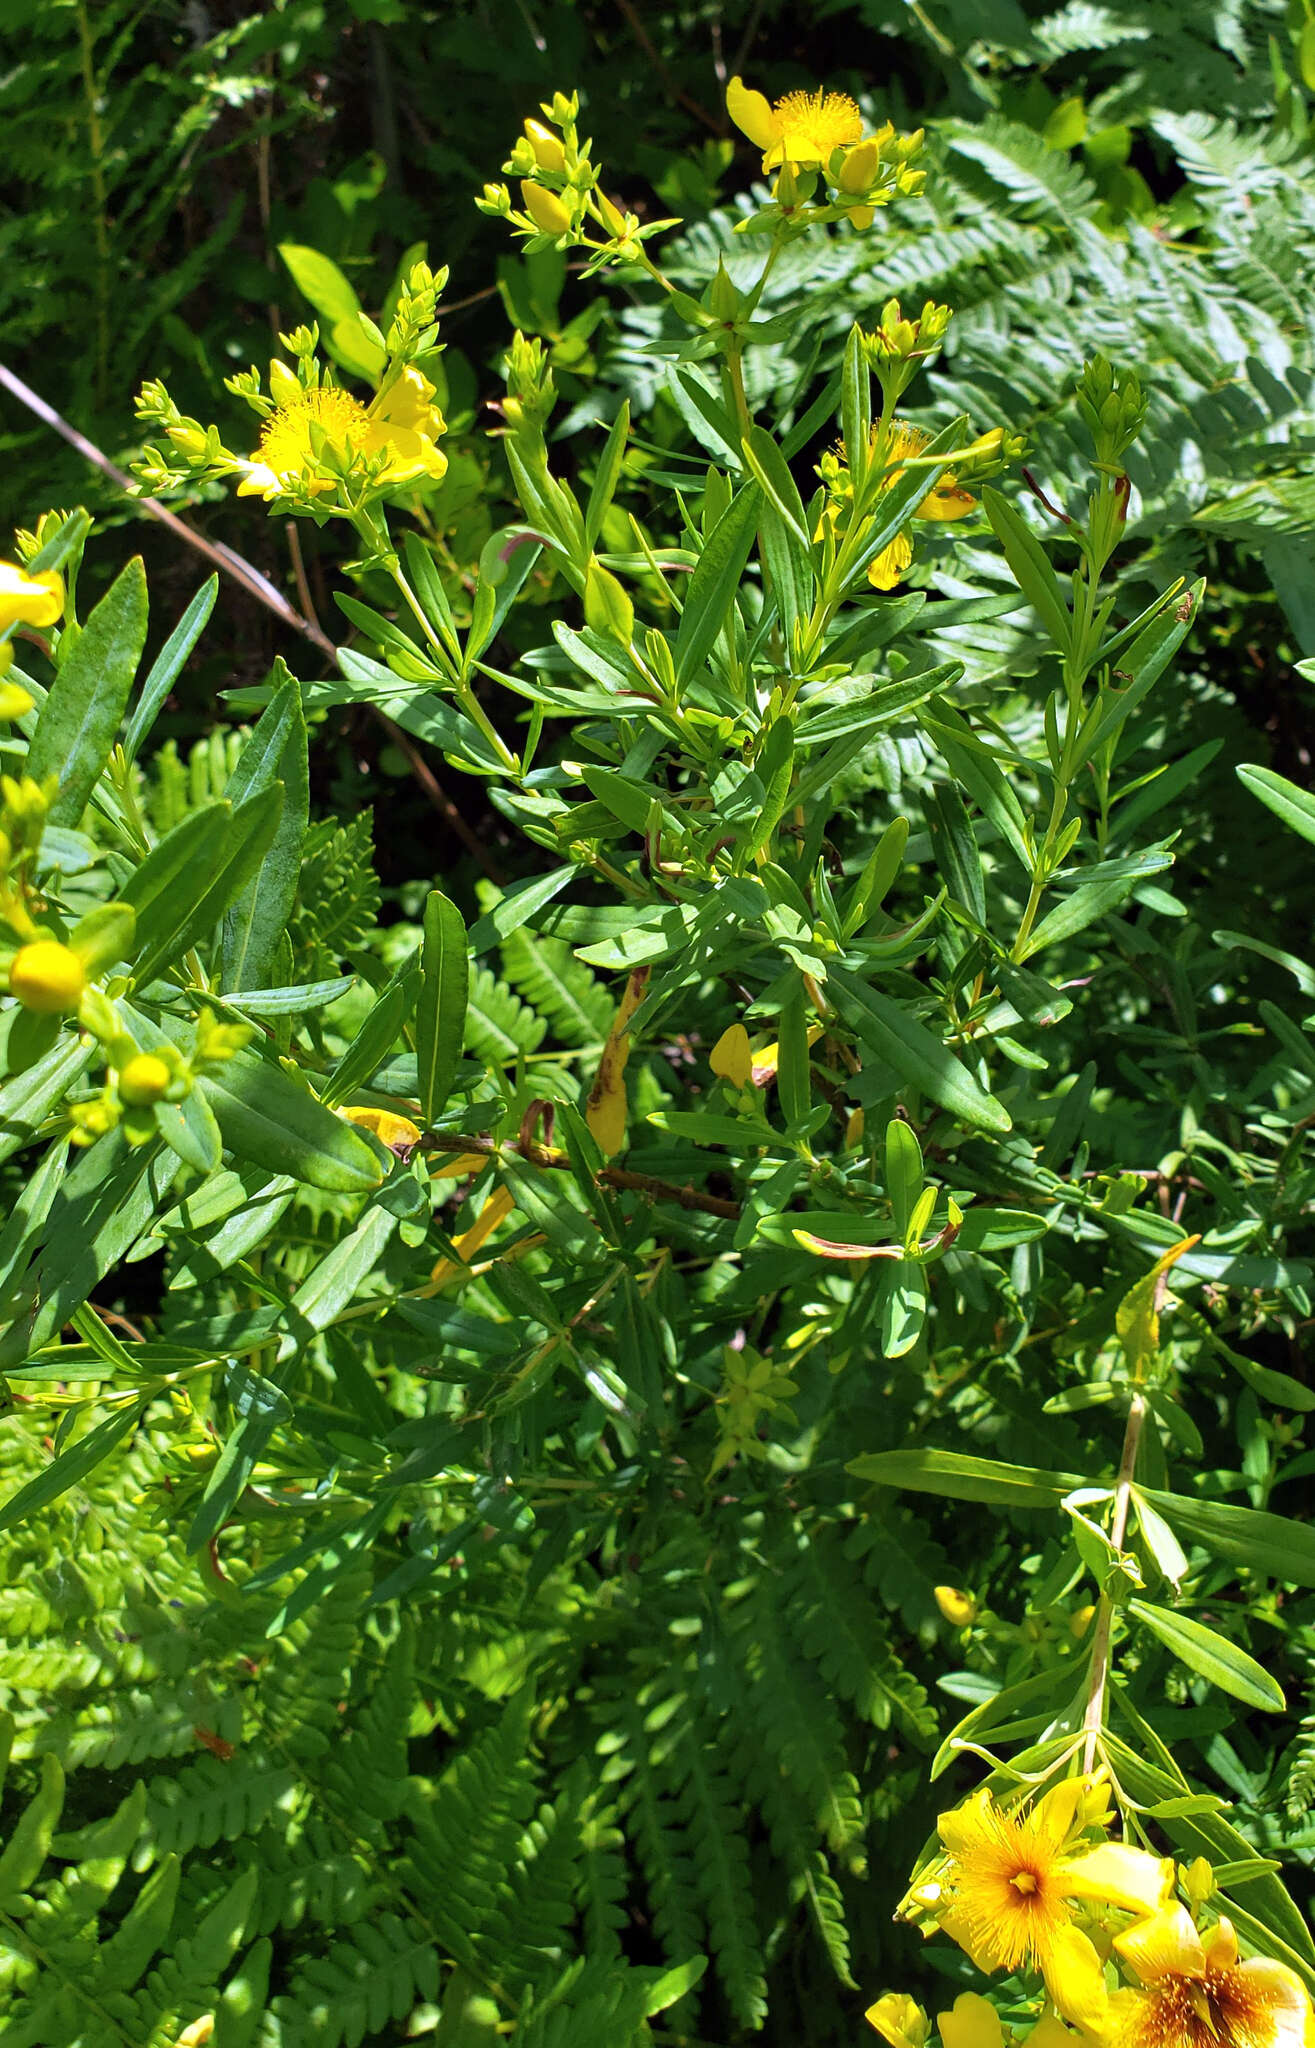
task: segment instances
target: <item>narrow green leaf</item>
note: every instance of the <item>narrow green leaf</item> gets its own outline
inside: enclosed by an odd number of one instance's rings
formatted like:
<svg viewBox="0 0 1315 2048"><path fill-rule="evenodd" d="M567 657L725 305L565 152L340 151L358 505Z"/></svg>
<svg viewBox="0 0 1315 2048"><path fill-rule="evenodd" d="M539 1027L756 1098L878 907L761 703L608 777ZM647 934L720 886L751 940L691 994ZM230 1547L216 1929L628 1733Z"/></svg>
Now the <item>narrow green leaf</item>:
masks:
<svg viewBox="0 0 1315 2048"><path fill-rule="evenodd" d="M868 1483L1012 1508L1057 1508L1064 1495L1087 1484L1081 1476L1019 1466L938 1449L924 1448L888 1451L862 1456L848 1463L845 1470Z"/></svg>
<svg viewBox="0 0 1315 2048"><path fill-rule="evenodd" d="M144 682L137 702L128 720L123 743L124 753L130 761L135 758L165 699L207 623L214 606L218 590L218 574L211 576L196 593L163 646Z"/></svg>
<svg viewBox="0 0 1315 2048"><path fill-rule="evenodd" d="M606 513L615 494L624 462L630 422L630 402L626 400L621 404L598 460L585 512L585 540L587 550L591 552L596 545Z"/></svg>
<svg viewBox="0 0 1315 2048"><path fill-rule="evenodd" d="M37 781L54 774L60 786L48 816L52 825L76 826L114 744L145 641L148 616L147 588L141 558L132 559L91 614L66 660L61 664L38 718L25 770Z"/></svg>
<svg viewBox="0 0 1315 2048"><path fill-rule="evenodd" d="M1236 772L1243 785L1288 826L1308 841L1315 842L1315 796L1273 771L1253 764L1240 764Z"/></svg>
<svg viewBox="0 0 1315 2048"><path fill-rule="evenodd" d="M49 1464L45 1469L11 1495L0 1507L0 1532L16 1526L31 1516L45 1509L70 1488L80 1483L107 1459L117 1444L135 1428L143 1411L140 1405L130 1404L117 1410Z"/></svg>
<svg viewBox="0 0 1315 2048"><path fill-rule="evenodd" d="M421 961L423 983L417 1002L415 1021L421 1121L430 1125L446 1105L463 1049L469 988L469 956L466 930L460 912L441 892L432 890L427 897L424 910Z"/></svg>
<svg viewBox="0 0 1315 2048"><path fill-rule="evenodd" d="M1004 1133L1011 1128L1011 1119L1001 1103L983 1091L962 1063L914 1016L844 968L831 967L828 984L836 993L840 1012L868 1048L905 1081L919 1089L972 1128Z"/></svg>
<svg viewBox="0 0 1315 2048"><path fill-rule="evenodd" d="M1146 1498L1164 1515L1179 1535L1194 1539L1228 1561L1292 1584L1315 1587L1315 1527L1271 1513L1193 1496L1143 1489Z"/></svg>
<svg viewBox="0 0 1315 2048"><path fill-rule="evenodd" d="M300 877L301 856L309 815L309 779L307 729L297 680L289 675L258 720L226 786L225 797L237 805L279 783L283 789L283 802L274 833L255 872L224 913L222 949L222 988L260 988L268 982L278 956L278 945L291 916Z"/></svg>
<svg viewBox="0 0 1315 2048"><path fill-rule="evenodd" d="M227 1148L238 1157L271 1172L334 1192L367 1192L379 1184L383 1168L374 1150L352 1125L340 1119L277 1066L248 1051L240 1053L201 1078L198 1083L215 1114Z"/></svg>
<svg viewBox="0 0 1315 2048"><path fill-rule="evenodd" d="M676 638L675 659L677 689L683 689L702 668L733 611L736 592L752 547L761 498L756 484L743 486L709 535L690 582Z"/></svg>
<svg viewBox="0 0 1315 2048"><path fill-rule="evenodd" d="M1180 1660L1214 1685L1252 1707L1270 1711L1284 1711L1286 1703L1282 1689L1264 1667L1228 1639L1189 1616L1134 1598L1127 1606Z"/></svg>
<svg viewBox="0 0 1315 2048"><path fill-rule="evenodd" d="M1041 545L1012 506L997 491L988 486L982 490L982 502L989 521L1003 549L1014 579L1032 606L1059 652L1067 653L1072 639L1072 618L1059 581Z"/></svg>

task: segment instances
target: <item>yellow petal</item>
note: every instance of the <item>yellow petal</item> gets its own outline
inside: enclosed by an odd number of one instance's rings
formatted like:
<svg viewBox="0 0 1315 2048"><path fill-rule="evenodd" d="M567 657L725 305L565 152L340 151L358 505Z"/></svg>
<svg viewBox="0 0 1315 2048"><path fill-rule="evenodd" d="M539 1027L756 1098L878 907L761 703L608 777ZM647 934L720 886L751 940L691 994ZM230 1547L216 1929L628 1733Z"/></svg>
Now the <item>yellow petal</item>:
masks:
<svg viewBox="0 0 1315 2048"><path fill-rule="evenodd" d="M901 581L913 558L912 542L907 531L903 531L875 556L867 571L869 583L878 590L887 591L893 589Z"/></svg>
<svg viewBox="0 0 1315 2048"><path fill-rule="evenodd" d="M1069 1924L1052 1933L1040 1958L1045 1984L1051 1999L1060 2014L1081 2028L1099 2031L1108 2003L1102 1966L1094 1945L1075 1925Z"/></svg>
<svg viewBox="0 0 1315 2048"><path fill-rule="evenodd" d="M1057 1854L1069 1834L1086 1789L1086 1781L1080 1777L1071 1777L1057 1783L1035 1804L1029 1817L1029 1832L1032 1839Z"/></svg>
<svg viewBox="0 0 1315 2048"><path fill-rule="evenodd" d="M538 229L543 233L555 236L567 233L571 228L571 217L560 197L545 187L533 181L521 181L521 194L525 209Z"/></svg>
<svg viewBox="0 0 1315 2048"><path fill-rule="evenodd" d="M917 505L913 517L920 519L940 522L960 519L969 516L978 503L972 494L958 486L952 475L945 475L932 491Z"/></svg>
<svg viewBox="0 0 1315 2048"><path fill-rule="evenodd" d="M1105 1842L1065 1860L1056 1869L1065 1896L1103 1902L1140 1914L1154 1912L1169 1900L1174 1887L1174 1866L1171 1859L1158 1859L1149 1853L1124 1844Z"/></svg>
<svg viewBox="0 0 1315 2048"><path fill-rule="evenodd" d="M864 2018L894 2048L923 2048L929 2029L928 2015L906 1992L887 1992L867 2010Z"/></svg>
<svg viewBox="0 0 1315 2048"><path fill-rule="evenodd" d="M345 1106L340 1113L344 1119L370 1131L389 1150L407 1159L420 1141L421 1131L410 1119L386 1109L369 1105Z"/></svg>
<svg viewBox="0 0 1315 2048"><path fill-rule="evenodd" d="M757 147L766 151L778 138L781 124L764 95L757 91L745 87L740 77L735 76L727 86L726 103L729 116Z"/></svg>
<svg viewBox="0 0 1315 2048"><path fill-rule="evenodd" d="M280 479L268 465L252 462L244 465L244 474L237 488L237 495L260 495L268 499L278 494L281 488Z"/></svg>
<svg viewBox="0 0 1315 2048"><path fill-rule="evenodd" d="M1022 2048L1079 2048L1075 2038L1055 2012L1047 2011L1032 2029L1023 2038Z"/></svg>
<svg viewBox="0 0 1315 2048"><path fill-rule="evenodd" d="M41 628L56 624L64 609L64 588L62 580L55 572L45 571L29 574L16 564L0 560L0 629L16 623Z"/></svg>
<svg viewBox="0 0 1315 2048"><path fill-rule="evenodd" d="M1261 2004L1271 2029L1266 2048L1302 2048L1315 2029L1310 1998L1301 1982L1289 1967L1267 1958L1252 1958L1238 1966L1233 1975L1233 1982L1245 1984L1247 1998Z"/></svg>
<svg viewBox="0 0 1315 2048"><path fill-rule="evenodd" d="M737 1022L728 1027L721 1035L711 1051L709 1062L712 1072L719 1077L727 1079L737 1088L746 1086L752 1077L753 1061L748 1035L744 1026Z"/></svg>
<svg viewBox="0 0 1315 2048"><path fill-rule="evenodd" d="M876 142L870 138L855 145L847 151L837 180L840 190L851 195L866 191L873 181L880 162L880 151Z"/></svg>
<svg viewBox="0 0 1315 2048"><path fill-rule="evenodd" d="M1238 1959L1238 1945L1234 1925L1226 1916L1222 1916L1217 1923L1203 1932L1201 1938L1207 1961L1207 1968L1211 1971L1231 1969L1236 1966Z"/></svg>
<svg viewBox="0 0 1315 2048"><path fill-rule="evenodd" d="M983 1831L992 1803L990 1794L985 1787L981 1787L957 1808L941 1813L938 1818L937 1827L941 1840L954 1856L961 1859L974 1853L981 1843Z"/></svg>
<svg viewBox="0 0 1315 2048"><path fill-rule="evenodd" d="M937 2022L944 2048L1002 2048L1003 2032L998 2013L992 2004L978 1993L966 1992L958 1996L951 2011L938 2013Z"/></svg>
<svg viewBox="0 0 1315 2048"><path fill-rule="evenodd" d="M463 1267L469 1265L472 1256L515 1205L515 1198L507 1188L499 1188L488 1197L474 1223L452 1242ZM440 1285L460 1271L461 1267L446 1259L440 1259L434 1267L431 1276L431 1285Z"/></svg>
<svg viewBox="0 0 1315 2048"><path fill-rule="evenodd" d="M1130 1964L1143 1984L1152 1985L1166 1975L1197 1977L1204 1975L1206 1967L1206 1951L1190 1915L1182 1904L1174 1903L1148 1916L1115 1938L1114 1946L1120 1957Z"/></svg>
<svg viewBox="0 0 1315 2048"><path fill-rule="evenodd" d="M628 1105L624 1074L631 1047L627 1025L643 998L650 973L649 967L632 970L603 1049L598 1069L586 1103L586 1122L601 1151L609 1158L622 1150L626 1142Z"/></svg>
<svg viewBox="0 0 1315 2048"><path fill-rule="evenodd" d="M863 205L850 209L846 217L856 229L865 229L871 225L875 215L875 209L869 205Z"/></svg>

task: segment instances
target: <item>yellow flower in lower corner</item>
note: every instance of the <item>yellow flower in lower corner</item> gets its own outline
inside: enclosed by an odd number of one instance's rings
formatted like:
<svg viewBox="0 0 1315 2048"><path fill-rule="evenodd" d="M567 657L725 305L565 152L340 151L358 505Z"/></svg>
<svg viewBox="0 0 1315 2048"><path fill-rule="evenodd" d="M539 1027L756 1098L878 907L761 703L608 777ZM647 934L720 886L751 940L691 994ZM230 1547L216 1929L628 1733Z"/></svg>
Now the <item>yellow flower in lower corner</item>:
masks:
<svg viewBox="0 0 1315 2048"><path fill-rule="evenodd" d="M1102 1966L1093 1941L1075 1922L1075 1908L1088 1901L1145 1916L1163 1904L1173 1887L1173 1863L1122 1843L1085 1841L1078 1831L1096 1789L1088 1778L1063 1780L1028 1809L1006 1809L983 1790L962 1807L941 1816L937 1827L948 1855L915 1890L910 1903L914 1912L929 1914L985 1972L1027 1968L1039 1972L1058 2014L1081 2027L1097 2027L1108 2004Z"/></svg>
<svg viewBox="0 0 1315 2048"><path fill-rule="evenodd" d="M1239 1962L1235 1932L1227 1918L1199 1932L1183 1905L1172 1904L1117 1936L1114 1946L1121 1961L1131 1966L1143 1988L1114 1993L1104 2034L1111 2048L1303 2048L1312 2027L1312 2002L1296 1973L1278 1961L1258 1957Z"/></svg>
<svg viewBox="0 0 1315 2048"><path fill-rule="evenodd" d="M976 507L977 499L959 485L953 472L947 471L913 510L912 518L917 520L948 521L965 517ZM912 561L914 547L906 527L874 558L868 569L868 580L877 590L890 590L898 584ZM897 420L893 424L887 455L887 470L880 487L883 493L898 480L906 461L921 454L932 437L927 432Z"/></svg>

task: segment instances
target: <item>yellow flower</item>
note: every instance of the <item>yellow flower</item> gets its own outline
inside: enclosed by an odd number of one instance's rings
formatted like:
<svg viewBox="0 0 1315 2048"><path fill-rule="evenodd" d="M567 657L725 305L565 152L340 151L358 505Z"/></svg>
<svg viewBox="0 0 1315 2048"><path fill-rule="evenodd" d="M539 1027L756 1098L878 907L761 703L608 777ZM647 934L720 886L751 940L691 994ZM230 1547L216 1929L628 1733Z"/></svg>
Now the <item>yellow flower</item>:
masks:
<svg viewBox="0 0 1315 2048"><path fill-rule="evenodd" d="M865 2017L870 2025L879 2032L892 2048L924 2048L929 2030L928 2015L907 1993L888 1992L867 2009Z"/></svg>
<svg viewBox="0 0 1315 2048"><path fill-rule="evenodd" d="M62 615L65 599L62 578L54 571L39 571L34 576L12 562L0 561L0 632L19 624L42 628L55 624Z"/></svg>
<svg viewBox="0 0 1315 2048"><path fill-rule="evenodd" d="M937 1826L948 1855L914 1897L984 1971L1038 1970L1059 2013L1079 2026L1095 2027L1107 2004L1101 1961L1091 1940L1074 1922L1074 1908L1087 1900L1142 1915L1162 1906L1173 1885L1173 1864L1121 1843L1085 1843L1074 1833L1091 1812L1093 1785L1087 1778L1067 1778L1026 1810L1006 1810L984 1788L961 1808L942 1815Z"/></svg>
<svg viewBox="0 0 1315 2048"><path fill-rule="evenodd" d="M441 410L433 404L436 387L413 366L405 368L371 405L363 452L374 454L386 446L392 451L384 478L391 484L402 484L424 475L435 481L442 479L448 467L446 456L435 443L447 430Z"/></svg>
<svg viewBox="0 0 1315 2048"><path fill-rule="evenodd" d="M793 166L826 166L837 149L862 142L862 118L856 103L844 93L795 91L771 105L762 93L746 88L738 76L729 82L726 98L728 114L738 127L762 150L764 173L788 163Z"/></svg>
<svg viewBox="0 0 1315 2048"><path fill-rule="evenodd" d="M1312 2022L1311 2000L1297 1975L1281 1962L1259 1957L1239 1962L1235 1930L1226 1918L1199 1933L1185 1907L1175 1902L1116 1937L1114 1947L1122 1961L1132 1966L1143 1989L1121 1991L1113 1995L1105 2038L1112 2048L1302 2048Z"/></svg>
<svg viewBox="0 0 1315 2048"><path fill-rule="evenodd" d="M398 487L424 476L439 480L447 469L447 458L435 444L446 428L441 412L431 404L435 387L413 367L408 368L367 407L357 397L331 384L290 390L290 372L279 379L271 371L271 387L283 400L264 422L258 459L245 463L238 495L262 495L267 501L297 487L317 495L333 491L356 460L386 452L388 458L374 480L377 486Z"/></svg>
<svg viewBox="0 0 1315 2048"><path fill-rule="evenodd" d="M919 520L944 521L962 518L974 509L977 501L970 493L960 487L953 472L945 471L935 486L914 509L912 517ZM874 559L868 569L868 580L878 590L890 590L898 584L913 558L912 538L904 528ZM905 461L920 454L932 437L926 432L900 421L894 421L887 451L887 469L880 487L883 492L897 481Z"/></svg>

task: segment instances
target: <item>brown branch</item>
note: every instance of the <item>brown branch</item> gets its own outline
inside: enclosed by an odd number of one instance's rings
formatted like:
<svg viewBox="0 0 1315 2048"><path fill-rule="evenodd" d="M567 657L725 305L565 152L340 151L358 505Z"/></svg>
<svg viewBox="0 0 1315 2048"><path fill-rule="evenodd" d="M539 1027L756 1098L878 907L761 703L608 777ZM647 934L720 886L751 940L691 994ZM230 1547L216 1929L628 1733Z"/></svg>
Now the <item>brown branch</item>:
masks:
<svg viewBox="0 0 1315 2048"><path fill-rule="evenodd" d="M421 1150L481 1156L495 1160L509 1153L530 1165L545 1170L571 1170L571 1160L565 1151L518 1140L505 1145L482 1135L429 1131L420 1140ZM595 1176L601 1184L622 1191L632 1191L728 1220L738 1220L743 1212L739 1203L704 1193L688 1185L681 1187L656 1177L606 1165Z"/></svg>
<svg viewBox="0 0 1315 2048"><path fill-rule="evenodd" d="M676 83L662 57L655 47L636 10L629 0L617 0L618 9L624 17L635 39L672 97L715 135L720 136L725 132L723 123L711 114L701 103L690 96Z"/></svg>

